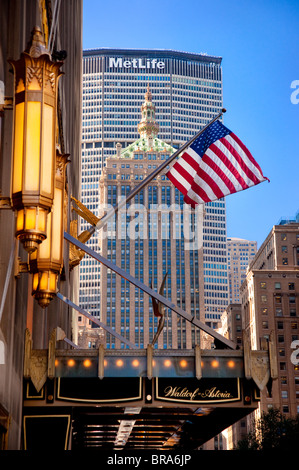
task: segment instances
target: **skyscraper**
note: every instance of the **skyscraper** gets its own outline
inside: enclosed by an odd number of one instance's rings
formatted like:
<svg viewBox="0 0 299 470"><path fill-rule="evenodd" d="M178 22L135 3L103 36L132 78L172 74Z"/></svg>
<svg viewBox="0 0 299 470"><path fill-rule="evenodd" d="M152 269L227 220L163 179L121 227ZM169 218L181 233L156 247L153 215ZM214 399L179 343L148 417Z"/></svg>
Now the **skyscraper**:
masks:
<svg viewBox="0 0 299 470"><path fill-rule="evenodd" d="M243 329L249 332L252 349L259 349L262 342L271 337L277 348L277 380L273 380L271 395L266 388L261 393L261 411L267 411L270 407L279 408L281 412L295 416L299 411L299 373L298 354L295 353L299 339L298 304L299 278L299 232L298 219L293 221L285 221L273 227L250 264L246 277L241 288Z"/></svg>
<svg viewBox="0 0 299 470"><path fill-rule="evenodd" d="M223 295L228 288L226 275L227 271L218 265L226 266L225 235L219 243L212 220L217 220L216 207L207 203L205 211L201 205L195 211L183 202L183 196L165 176L166 168L140 191L126 208L107 224L107 229L100 232L99 248L102 255L147 285L152 285L157 292L163 286L162 294L197 318L207 322L213 318L216 322L227 301L227 297ZM122 150L117 143L117 155L108 158L100 180L100 201L103 211L116 204L120 198L124 197L159 165L173 153L175 149L161 140L157 136L159 126L155 119L155 107L152 101L152 94L148 88L141 110L141 120L138 126L140 138L128 147ZM152 302L148 295L104 267L101 271L101 317L104 322L141 348L154 341L155 335L159 329L161 318L156 315ZM200 332L170 310L165 312L165 323L158 340L159 346L165 348L191 348L200 342ZM107 347L120 347L114 337L107 335ZM211 264L217 264L219 270L211 268ZM219 282L214 280L219 271ZM220 200L217 207L224 203ZM213 317L208 314L213 311Z"/></svg>
<svg viewBox="0 0 299 470"><path fill-rule="evenodd" d="M148 84L157 110L155 118L159 126L160 141L157 148L156 157L164 151L171 153L194 135L222 109L222 79L221 58L200 54L161 50L133 50L97 49L83 52L83 115L82 138L82 203L92 211L95 215L99 215L99 180L107 163L107 158L117 154L116 144L120 143L122 147L121 158L125 157L125 150L131 157L136 150L134 142L140 139L140 111ZM198 263L203 271L201 278L195 278L195 294L194 314L203 316L210 326L216 327L221 313L228 303L228 288L226 246L226 217L225 200L220 200L206 205L203 232L202 231L204 252L197 251L191 264L191 268L198 272ZM105 313L100 310L100 297L101 285L99 265L85 256L80 267L80 305L94 315L99 317ZM173 190L168 180L165 184L165 195L161 195L167 203ZM88 243L94 250L99 250L98 239L96 235ZM115 203L118 196L123 194L118 193L110 196L109 203ZM82 220L81 231L87 229L87 224ZM180 195L173 196L173 201L179 202ZM149 162L147 147L147 170L153 161ZM137 168L134 167L134 178L138 176ZM128 161L123 161L120 165L129 165ZM116 171L114 175L108 176L117 180ZM152 198L161 198L153 192ZM201 288L204 295L198 295Z"/></svg>
<svg viewBox="0 0 299 470"><path fill-rule="evenodd" d="M229 281L229 293L230 297L229 299L230 303L241 303L240 292L240 288L243 281L246 277L246 272L247 268L251 261L254 257L257 251L257 242L253 241L246 240L238 238L227 238L228 269Z"/></svg>

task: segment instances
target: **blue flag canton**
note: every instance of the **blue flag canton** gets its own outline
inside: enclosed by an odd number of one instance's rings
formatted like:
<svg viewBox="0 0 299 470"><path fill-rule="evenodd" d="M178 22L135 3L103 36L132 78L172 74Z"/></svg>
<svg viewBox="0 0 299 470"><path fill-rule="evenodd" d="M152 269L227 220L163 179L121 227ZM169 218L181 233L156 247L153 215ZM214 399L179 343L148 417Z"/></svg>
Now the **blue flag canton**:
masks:
<svg viewBox="0 0 299 470"><path fill-rule="evenodd" d="M213 143L231 133L231 131L227 128L218 120L217 120L208 127L205 132L198 137L190 146L194 151L202 157L206 151Z"/></svg>

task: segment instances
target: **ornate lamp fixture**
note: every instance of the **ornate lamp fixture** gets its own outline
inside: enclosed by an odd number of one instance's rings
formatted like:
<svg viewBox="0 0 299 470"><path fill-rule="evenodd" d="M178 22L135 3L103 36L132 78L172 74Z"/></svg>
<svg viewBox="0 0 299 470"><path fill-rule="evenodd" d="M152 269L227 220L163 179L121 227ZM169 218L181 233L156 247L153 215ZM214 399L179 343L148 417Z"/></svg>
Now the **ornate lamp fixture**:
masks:
<svg viewBox="0 0 299 470"><path fill-rule="evenodd" d="M17 211L16 235L28 253L32 253L47 236L47 216L53 205L55 186L56 132L57 97L58 78L63 73L59 70L63 62L53 62L43 40L42 34L39 28L35 28L27 48L21 55L19 60L10 62L13 67L15 75L14 96L14 126L13 159L12 192L11 200L13 210Z"/></svg>
<svg viewBox="0 0 299 470"><path fill-rule="evenodd" d="M46 235L46 239L38 246L37 250L29 254L29 270L33 275L32 293L40 305L45 308L55 296L57 292L57 285L58 277L61 272L63 265L64 222L65 216L65 200L64 196L65 190L65 168L68 161L68 155L64 155L57 152L56 163L56 172L54 198L52 210L48 215L48 219Z"/></svg>

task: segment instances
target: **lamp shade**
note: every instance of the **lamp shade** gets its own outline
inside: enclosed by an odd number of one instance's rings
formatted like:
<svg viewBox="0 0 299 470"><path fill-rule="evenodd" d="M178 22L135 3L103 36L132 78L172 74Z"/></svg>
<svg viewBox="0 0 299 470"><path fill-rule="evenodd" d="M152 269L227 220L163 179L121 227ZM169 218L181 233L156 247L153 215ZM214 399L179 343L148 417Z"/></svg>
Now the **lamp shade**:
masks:
<svg viewBox="0 0 299 470"><path fill-rule="evenodd" d="M59 70L63 62L53 62L50 55L45 46L40 28L35 28L27 48L21 55L19 60L10 62L14 70L14 126L13 151L12 192L11 197L13 209L17 212L16 235L29 253L35 250L40 243L46 238L47 215L53 204L55 188L56 133L58 78L63 73Z"/></svg>
<svg viewBox="0 0 299 470"><path fill-rule="evenodd" d="M67 161L68 155L63 155L57 152L56 163L56 172L54 196L52 211L48 214L47 235L46 239L39 245L36 251L32 252L29 256L29 267L30 271L33 275L33 287L32 291L33 295L42 307L46 307L55 296L57 292L57 285L58 277L61 272L63 265L64 222L65 218L65 213L64 209L65 201L65 168Z"/></svg>

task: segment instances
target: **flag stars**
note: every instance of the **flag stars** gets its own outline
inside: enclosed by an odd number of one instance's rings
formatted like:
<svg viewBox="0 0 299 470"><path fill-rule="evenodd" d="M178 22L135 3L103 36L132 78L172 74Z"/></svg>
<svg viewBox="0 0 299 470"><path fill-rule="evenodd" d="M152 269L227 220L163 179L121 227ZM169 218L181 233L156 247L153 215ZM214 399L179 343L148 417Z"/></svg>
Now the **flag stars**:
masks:
<svg viewBox="0 0 299 470"><path fill-rule="evenodd" d="M206 151L213 143L231 133L231 131L218 121L216 121L210 125L206 132L202 134L192 143L190 147L198 153L202 157Z"/></svg>

